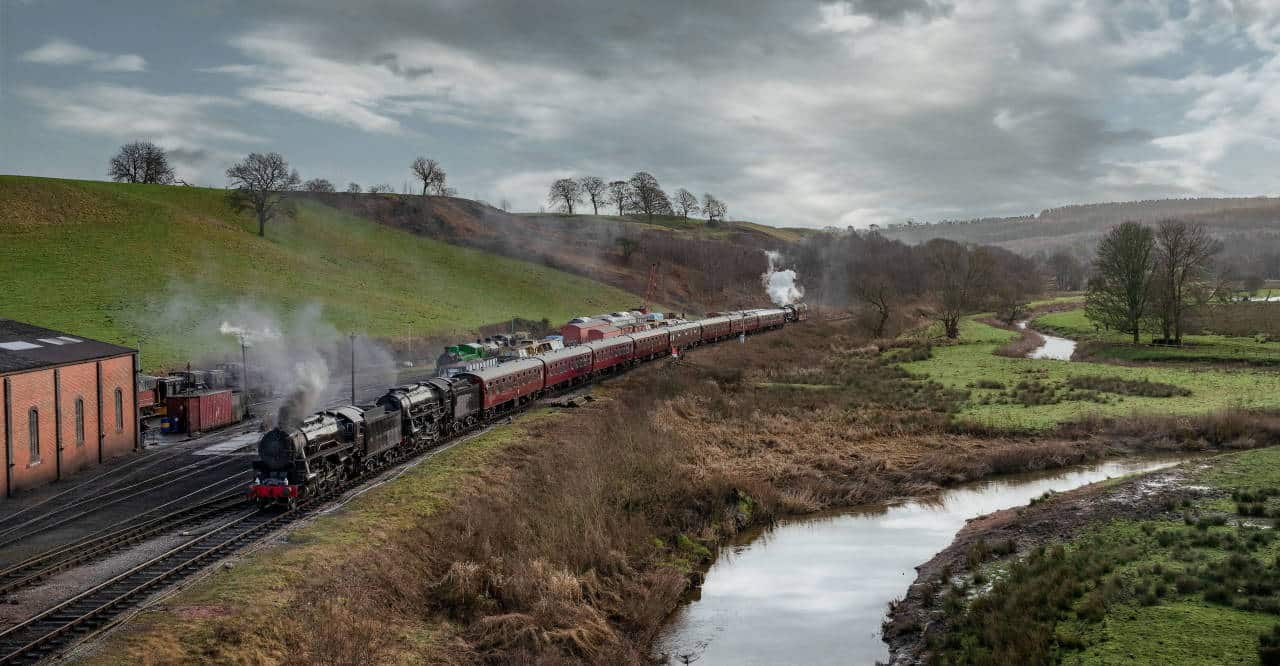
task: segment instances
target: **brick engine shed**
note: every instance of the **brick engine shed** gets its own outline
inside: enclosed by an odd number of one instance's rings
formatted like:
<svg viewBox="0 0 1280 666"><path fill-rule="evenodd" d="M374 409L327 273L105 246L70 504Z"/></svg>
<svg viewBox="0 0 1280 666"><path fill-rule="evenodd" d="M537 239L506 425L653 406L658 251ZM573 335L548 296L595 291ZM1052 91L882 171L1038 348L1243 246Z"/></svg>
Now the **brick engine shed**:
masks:
<svg viewBox="0 0 1280 666"><path fill-rule="evenodd" d="M76 336L7 319L0 319L0 435L3 439L4 497L51 482L135 450L140 447L136 390L137 350Z"/></svg>

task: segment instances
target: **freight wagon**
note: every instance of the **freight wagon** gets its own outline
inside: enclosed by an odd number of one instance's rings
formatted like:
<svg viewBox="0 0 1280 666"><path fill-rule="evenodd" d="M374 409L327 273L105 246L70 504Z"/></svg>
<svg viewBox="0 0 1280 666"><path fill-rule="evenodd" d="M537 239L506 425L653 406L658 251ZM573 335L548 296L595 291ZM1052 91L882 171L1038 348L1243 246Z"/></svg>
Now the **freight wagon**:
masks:
<svg viewBox="0 0 1280 666"><path fill-rule="evenodd" d="M192 392L171 396L166 399L166 432L186 433L191 434L211 431L237 422L237 410L243 418L243 404L241 400L239 410L236 409L236 401L231 390L224 389Z"/></svg>

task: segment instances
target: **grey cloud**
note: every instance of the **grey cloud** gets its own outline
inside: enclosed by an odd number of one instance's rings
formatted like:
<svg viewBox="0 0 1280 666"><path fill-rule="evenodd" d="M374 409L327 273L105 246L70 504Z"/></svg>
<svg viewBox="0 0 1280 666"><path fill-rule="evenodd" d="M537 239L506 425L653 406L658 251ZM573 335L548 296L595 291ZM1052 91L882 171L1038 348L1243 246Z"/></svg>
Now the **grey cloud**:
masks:
<svg viewBox="0 0 1280 666"><path fill-rule="evenodd" d="M807 225L1024 212L1071 201L1212 189L1232 169L1261 172L1211 154L1239 138L1269 133L1263 100L1280 58L1266 46L1277 16L1259 0L1240 0L1249 11L1222 11L1210 2L1173 5L1135 0L1043 0L1029 4L990 0L711 1L577 2L375 0L358 7L338 0L281 0L252 3L217 5L241 27L227 30L229 51L204 69L264 114L303 114L324 123L322 131L372 137L370 162L401 163L423 148L445 163L460 191L484 194L526 175L584 171L615 179L645 168L669 187L713 192L727 201L734 215L778 224ZM107 133L95 112L98 100L74 105L83 110L68 118L64 99L51 93L31 101L48 109L55 125ZM519 208L537 209L543 194L525 183ZM205 138L191 145L215 151L244 137ZM1246 97L1255 109L1253 124L1240 126L1236 109ZM1223 108L1210 129L1192 108ZM210 125L219 123L217 108L188 109ZM389 180L378 173L351 175L361 181Z"/></svg>
<svg viewBox="0 0 1280 666"><path fill-rule="evenodd" d="M376 56L372 59L373 64L382 66L392 73L410 80L414 80L431 73L435 70L431 66L415 67L401 67L398 56L394 53L383 53Z"/></svg>
<svg viewBox="0 0 1280 666"><path fill-rule="evenodd" d="M167 151L168 157L175 162L195 166L203 165L213 159L213 153L206 149L174 148Z"/></svg>
<svg viewBox="0 0 1280 666"><path fill-rule="evenodd" d="M909 16L916 16L926 18L949 15L954 8L954 3L946 0L854 0L848 4L853 13L866 15L885 20L899 20Z"/></svg>

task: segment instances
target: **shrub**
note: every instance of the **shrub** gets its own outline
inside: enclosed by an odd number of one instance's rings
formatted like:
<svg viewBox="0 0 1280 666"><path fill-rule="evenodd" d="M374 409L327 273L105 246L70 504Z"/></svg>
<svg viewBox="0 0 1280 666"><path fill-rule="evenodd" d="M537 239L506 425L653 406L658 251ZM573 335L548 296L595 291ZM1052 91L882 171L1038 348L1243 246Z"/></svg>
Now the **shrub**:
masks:
<svg viewBox="0 0 1280 666"><path fill-rule="evenodd" d="M1193 393L1189 390L1175 385L1147 380L1128 380L1117 377L1089 376L1077 376L1067 380L1066 385L1071 388L1081 390L1088 390L1122 395L1152 397L1163 397L1188 396Z"/></svg>

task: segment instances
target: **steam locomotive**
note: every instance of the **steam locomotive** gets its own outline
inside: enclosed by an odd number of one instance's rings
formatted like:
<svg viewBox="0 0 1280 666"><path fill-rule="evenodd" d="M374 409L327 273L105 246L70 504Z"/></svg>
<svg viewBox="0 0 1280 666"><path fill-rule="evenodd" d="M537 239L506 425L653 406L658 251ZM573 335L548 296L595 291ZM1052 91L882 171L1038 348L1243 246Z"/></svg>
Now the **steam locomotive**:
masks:
<svg viewBox="0 0 1280 666"><path fill-rule="evenodd" d="M264 434L258 444L258 454L252 465L256 476L249 493L262 506L281 504L291 506L304 498L321 495L353 478L403 459L500 416L519 409L547 393L562 390L684 349L782 327L787 323L807 320L807 306L799 304L778 308L725 313L700 321L657 328L556 350L549 353L460 374L392 388L372 405L337 407L312 414L297 424L284 424Z"/></svg>

